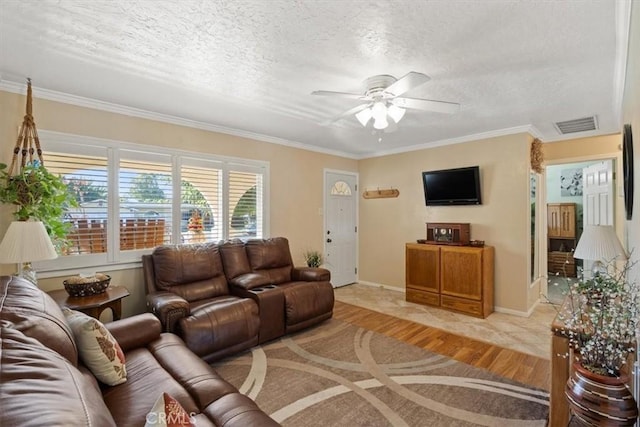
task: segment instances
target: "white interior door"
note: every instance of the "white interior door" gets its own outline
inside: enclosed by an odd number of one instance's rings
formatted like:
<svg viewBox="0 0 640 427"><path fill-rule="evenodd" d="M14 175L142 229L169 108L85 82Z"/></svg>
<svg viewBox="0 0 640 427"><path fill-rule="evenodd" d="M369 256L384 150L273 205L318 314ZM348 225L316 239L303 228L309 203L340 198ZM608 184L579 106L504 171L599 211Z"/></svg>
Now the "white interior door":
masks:
<svg viewBox="0 0 640 427"><path fill-rule="evenodd" d="M325 267L331 271L331 281L334 287L337 287L356 282L357 276L356 254L357 246L357 175L353 174L330 171L325 171Z"/></svg>
<svg viewBox="0 0 640 427"><path fill-rule="evenodd" d="M587 167L583 169L583 229L588 225L614 225L614 206L613 171L613 160L606 160ZM593 260L584 260L583 268L585 272L591 271Z"/></svg>

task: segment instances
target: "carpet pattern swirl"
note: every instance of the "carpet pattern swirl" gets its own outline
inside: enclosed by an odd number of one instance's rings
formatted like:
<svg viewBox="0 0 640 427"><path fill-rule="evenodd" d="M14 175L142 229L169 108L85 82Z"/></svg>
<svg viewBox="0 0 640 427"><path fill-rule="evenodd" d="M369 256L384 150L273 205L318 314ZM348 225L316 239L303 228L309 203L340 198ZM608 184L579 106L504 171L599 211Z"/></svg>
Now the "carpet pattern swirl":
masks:
<svg viewBox="0 0 640 427"><path fill-rule="evenodd" d="M261 408L284 426L545 426L548 413L548 393L531 388L488 372L336 319L332 319L315 327L253 349L215 364L215 369L243 393L254 399Z"/></svg>

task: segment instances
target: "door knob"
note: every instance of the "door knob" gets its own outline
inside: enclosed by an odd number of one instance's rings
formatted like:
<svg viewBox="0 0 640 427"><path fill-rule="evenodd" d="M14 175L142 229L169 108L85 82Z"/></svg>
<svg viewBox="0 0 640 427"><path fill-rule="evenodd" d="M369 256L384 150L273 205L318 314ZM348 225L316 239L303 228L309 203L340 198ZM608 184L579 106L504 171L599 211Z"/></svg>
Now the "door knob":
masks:
<svg viewBox="0 0 640 427"><path fill-rule="evenodd" d="M332 240L333 239L327 238L326 242L329 243L333 242L332 241Z"/></svg>

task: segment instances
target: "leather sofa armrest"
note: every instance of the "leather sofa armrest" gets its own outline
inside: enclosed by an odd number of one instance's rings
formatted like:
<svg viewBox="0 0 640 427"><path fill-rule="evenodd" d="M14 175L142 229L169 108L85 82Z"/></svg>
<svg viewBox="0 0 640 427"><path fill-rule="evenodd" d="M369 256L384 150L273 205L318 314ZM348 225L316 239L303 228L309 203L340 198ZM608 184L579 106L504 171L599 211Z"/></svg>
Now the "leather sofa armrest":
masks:
<svg viewBox="0 0 640 427"><path fill-rule="evenodd" d="M111 322L105 324L105 326L112 334L124 352L133 349L145 346L160 336L162 327L158 318L150 313L145 313Z"/></svg>
<svg viewBox="0 0 640 427"><path fill-rule="evenodd" d="M154 314L159 318L162 325L162 329L166 332L175 332L178 320L182 318L187 317L190 313L189 303L181 297L173 293L166 291L151 293L147 295L147 306L150 312Z"/></svg>
<svg viewBox="0 0 640 427"><path fill-rule="evenodd" d="M294 267L292 271L292 280L297 281L330 281L331 277L329 270L323 268L303 267Z"/></svg>
<svg viewBox="0 0 640 427"><path fill-rule="evenodd" d="M255 273L246 273L238 276L230 280L229 284L236 287L241 288L245 290L250 290L262 286L272 284L268 276Z"/></svg>

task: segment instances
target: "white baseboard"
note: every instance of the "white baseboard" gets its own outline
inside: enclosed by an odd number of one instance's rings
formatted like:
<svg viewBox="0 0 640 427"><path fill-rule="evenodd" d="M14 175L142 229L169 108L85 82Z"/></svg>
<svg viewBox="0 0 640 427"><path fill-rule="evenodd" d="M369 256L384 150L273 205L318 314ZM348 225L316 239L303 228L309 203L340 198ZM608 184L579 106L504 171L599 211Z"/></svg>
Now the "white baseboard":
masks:
<svg viewBox="0 0 640 427"><path fill-rule="evenodd" d="M497 312L516 316L523 317L530 317L533 312L540 302L538 299L531 308L527 311L523 311L515 310L498 306L494 307L494 311ZM405 288L402 288L379 283L359 280L357 283L363 285L372 287L383 288L387 290L399 292L406 293Z"/></svg>
<svg viewBox="0 0 640 427"><path fill-rule="evenodd" d="M493 311L497 312L516 316L523 317L530 317L533 312L540 302L538 299L528 311L522 311L510 309L502 307L495 306Z"/></svg>
<svg viewBox="0 0 640 427"><path fill-rule="evenodd" d="M366 281L358 280L358 284L374 287L384 288L384 289L398 292L405 293L405 288L403 287L398 287L379 283Z"/></svg>

